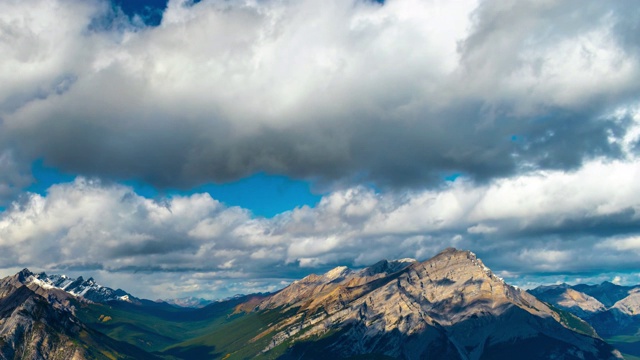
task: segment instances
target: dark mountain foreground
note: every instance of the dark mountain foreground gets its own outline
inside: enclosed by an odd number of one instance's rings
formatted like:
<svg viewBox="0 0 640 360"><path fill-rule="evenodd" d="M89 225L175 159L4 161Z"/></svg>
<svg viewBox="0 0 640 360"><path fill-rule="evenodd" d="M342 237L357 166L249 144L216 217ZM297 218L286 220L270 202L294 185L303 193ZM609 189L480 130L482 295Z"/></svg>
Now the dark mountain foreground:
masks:
<svg viewBox="0 0 640 360"><path fill-rule="evenodd" d="M177 359L533 359L620 359L621 355L616 349L601 339L589 324L567 310L539 300L531 294L511 286L496 276L472 252L449 249L422 263L411 259L383 261L361 270L338 267L322 275L310 275L273 294L251 295L213 303L201 308L181 308L166 303L137 299L120 290L116 291L92 283L74 287L74 293L63 290L61 284L69 284L69 279L55 283L56 276L34 275L26 270L11 277L0 280L0 358L49 359L152 358ZM91 288L93 299L82 297Z"/></svg>
<svg viewBox="0 0 640 360"><path fill-rule="evenodd" d="M82 323L73 313L73 309L65 295L56 291L47 292L31 283L32 274L25 270L13 276L0 280L0 359L115 359L156 359L157 357L129 344L112 339ZM37 290L32 290L29 285Z"/></svg>

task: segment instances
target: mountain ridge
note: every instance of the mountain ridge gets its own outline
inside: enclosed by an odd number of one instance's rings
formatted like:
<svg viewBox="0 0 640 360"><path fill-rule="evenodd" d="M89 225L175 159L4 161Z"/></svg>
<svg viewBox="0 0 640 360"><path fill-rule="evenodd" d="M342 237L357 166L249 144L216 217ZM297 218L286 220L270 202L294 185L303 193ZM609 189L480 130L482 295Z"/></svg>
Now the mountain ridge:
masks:
<svg viewBox="0 0 640 360"><path fill-rule="evenodd" d="M540 286L528 291L546 302L561 309L565 310L579 317L591 325L598 334L625 352L636 357L640 357L640 286L625 286L617 285L611 282L606 281L600 284L582 284L572 285L564 284L548 286Z"/></svg>
<svg viewBox="0 0 640 360"><path fill-rule="evenodd" d="M36 273L31 272L28 268L25 268L16 274L18 281L37 291L36 288L40 288L44 290L60 290L75 297L94 302L125 301L138 301L141 300L121 289L113 289L99 284L91 277L85 280L82 276L75 278L69 277L65 275L48 275L44 272Z"/></svg>
<svg viewBox="0 0 640 360"><path fill-rule="evenodd" d="M96 284L94 280L32 273L26 269L15 275L0 280L0 298L22 286L48 302L48 306L75 317L80 325L118 344L125 343L143 348L149 356L171 359L215 358L236 359L258 358L279 359L350 358L354 357L407 359L439 358L471 360L508 358L621 359L619 352L599 338L590 326L571 314L545 304L529 293L509 285L494 273L471 251L448 248L429 259L420 262L413 259L383 260L363 269L355 270L340 266L319 275L311 274L274 293L242 296L192 309L141 299L134 301L111 300L98 302L83 298ZM73 295L61 289L73 289Z"/></svg>
<svg viewBox="0 0 640 360"><path fill-rule="evenodd" d="M393 350L382 348L380 344L392 342L409 346L403 337L424 336L428 339L439 339L449 344L440 350L452 357L454 349L461 359L480 359L489 337L471 339L462 335L468 327L465 323L481 324L485 320L474 321L478 318L500 317L505 314L534 322L532 317L545 318L549 321L543 335L561 341L575 342L572 346L589 348L594 355L599 351L592 346L564 335L561 327L571 331L560 315L526 292L507 285L487 267L471 252L448 248L425 262L413 262L395 272L371 279L362 284L354 279L353 271L337 281L331 275L310 275L275 294L256 308L261 309L297 309L297 317L288 318L270 328L275 334L271 343L262 351L267 352L288 341L300 342L335 331L348 333L331 346L340 349L335 356L354 356L353 343L358 344L359 351L366 353L380 353L393 357L419 357L429 352L429 346L416 349L412 355L397 353L398 346ZM365 323L366 327L359 330L345 330L349 326L341 327L334 324ZM517 333L524 337L533 338L539 326L532 323L530 333ZM514 339L513 334L501 334L508 339ZM338 347L341 342L349 343L348 347ZM365 269L359 274L368 274Z"/></svg>
<svg viewBox="0 0 640 360"><path fill-rule="evenodd" d="M74 307L60 301L59 294L38 293L29 287L30 272L24 270L14 275L0 280L0 359L23 359L27 360L54 359L71 359L75 360L92 359L156 359L157 357L128 344L110 338L86 326L74 314Z"/></svg>

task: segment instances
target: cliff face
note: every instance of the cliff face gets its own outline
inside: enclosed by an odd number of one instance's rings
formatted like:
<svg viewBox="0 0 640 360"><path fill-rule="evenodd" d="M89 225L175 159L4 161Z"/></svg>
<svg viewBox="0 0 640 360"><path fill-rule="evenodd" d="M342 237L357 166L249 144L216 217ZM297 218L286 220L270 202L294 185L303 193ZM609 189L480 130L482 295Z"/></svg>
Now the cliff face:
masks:
<svg viewBox="0 0 640 360"><path fill-rule="evenodd" d="M120 343L88 328L74 316L70 300L73 296L55 288L48 289L32 284L33 274L25 269L17 274L0 280L0 359L20 359L29 360L52 359L68 360L93 359L117 359L156 358L130 345Z"/></svg>
<svg viewBox="0 0 640 360"><path fill-rule="evenodd" d="M25 286L16 289L0 300L0 359L85 359L84 350L73 339L80 337L82 326L70 313L52 307L47 300L36 294Z"/></svg>
<svg viewBox="0 0 640 360"><path fill-rule="evenodd" d="M430 260L423 262L407 262L404 267L391 267L391 271L373 271L369 268L359 272L333 270L322 276L313 275L291 285L262 303L259 309L280 309L284 312L296 310L294 314L271 326L277 333L264 353L283 343L293 344L287 356L298 357L302 354L311 354L304 348L313 348L316 341L339 358L361 354L378 354L395 358L418 359L438 354L435 358L481 359L491 354L493 359L503 354L520 358L543 358L547 357L597 359L618 358L619 354L590 331L583 335L563 323L562 316L528 293L510 286L496 276L472 252L447 249ZM522 346L532 348L526 352L520 351Z"/></svg>

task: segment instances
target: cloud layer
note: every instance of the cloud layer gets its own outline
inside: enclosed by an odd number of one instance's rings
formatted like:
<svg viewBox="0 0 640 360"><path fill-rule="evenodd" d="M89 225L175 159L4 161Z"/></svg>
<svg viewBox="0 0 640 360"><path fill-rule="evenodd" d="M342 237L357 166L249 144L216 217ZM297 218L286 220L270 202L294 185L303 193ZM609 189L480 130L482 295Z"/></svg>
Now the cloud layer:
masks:
<svg viewBox="0 0 640 360"><path fill-rule="evenodd" d="M501 1L444 1L388 0L383 5L367 0L295 1L170 1L159 27L145 27L113 11L105 1L39 1L31 4L7 0L0 5L1 48L4 55L0 63L0 144L27 162L37 158L64 171L113 179L138 179L159 187L187 187L212 181L223 182L262 172L316 180L333 188L348 187L366 180L386 188L434 186L453 173L484 181L533 169L577 169L584 161L598 157L619 158L623 155L618 141L628 133L627 123L613 115L637 99L639 68L637 27L640 17L634 2L531 1L508 5Z"/></svg>
<svg viewBox="0 0 640 360"><path fill-rule="evenodd" d="M475 250L489 266L524 284L557 272L597 278L607 271L630 281L622 272L638 271L639 238L640 96L640 12L635 1L600 2L568 1L458 1L388 0L383 3L365 0L169 1L159 26L147 27L141 19L129 18L103 0L7 0L0 3L0 206L10 204L0 215L0 262L6 270L27 266L62 272L96 272L113 285L138 289L142 297L274 290L290 279L339 264L366 265L382 258L413 257L423 259L450 245ZM227 206L205 194L148 199L118 181L134 179L157 188L188 188L203 183L232 181L260 172L313 181L328 193L315 207L300 207L268 219L253 216L249 209ZM44 196L22 192L32 181L29 171L33 161L79 176L75 182L53 185Z"/></svg>
<svg viewBox="0 0 640 360"><path fill-rule="evenodd" d="M218 288L213 285L241 288L245 282L258 282L265 288L277 286L282 281L343 264L363 266L385 258L413 257L424 260L450 245L476 251L488 265L513 279L556 273L579 273L595 275L603 271L638 271L637 258L639 254L640 184L635 180L640 174L640 160L627 162L590 162L576 172L538 172L524 176L496 180L481 187L461 178L442 189L379 194L361 186L328 194L314 207L303 206L269 219L253 217L248 210L226 206L205 194L152 199L142 197L126 186L79 178L72 183L53 185L45 196L33 194L22 203L16 203L0 216L0 261L6 269L31 266L59 272L104 272L120 278L135 278L141 273L180 286L184 277L202 292ZM155 294L150 285L137 287L144 294Z"/></svg>

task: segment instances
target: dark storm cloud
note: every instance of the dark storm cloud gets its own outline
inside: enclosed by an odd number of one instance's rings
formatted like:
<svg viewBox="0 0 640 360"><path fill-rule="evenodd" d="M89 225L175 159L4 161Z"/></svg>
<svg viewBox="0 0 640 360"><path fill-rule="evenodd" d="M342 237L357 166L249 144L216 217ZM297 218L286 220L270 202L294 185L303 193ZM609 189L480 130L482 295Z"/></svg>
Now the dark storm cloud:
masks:
<svg viewBox="0 0 640 360"><path fill-rule="evenodd" d="M29 173L30 171L28 164L17 162L12 152L7 151L5 152L0 152L0 206L10 200L14 200L19 193L26 187L32 183L33 179Z"/></svg>
<svg viewBox="0 0 640 360"><path fill-rule="evenodd" d="M629 207L618 212L599 216L594 216L590 214L582 214L578 217L573 216L568 218L564 218L556 219L555 222L541 222L518 230L519 235L523 237L534 237L545 236L553 234L560 235L589 236L605 237L610 236L640 233L640 223L638 223L639 216L635 208Z"/></svg>
<svg viewBox="0 0 640 360"><path fill-rule="evenodd" d="M109 10L97 2L81 7L62 29L48 32L29 22L13 30L12 41L32 39L2 62L23 64L26 57L42 68L41 78L31 75L29 81L13 78L2 99L2 142L25 161L42 158L46 164L71 172L114 179L139 179L156 186L186 188L211 181L224 182L264 172L345 185L366 181L391 188L436 185L448 174L461 174L483 181L533 169L574 169L595 156L618 158L623 154L618 140L628 129L606 117L639 94L633 75L640 69L632 31L637 15L632 4L588 3L585 7L576 2L506 4L492 1L446 5L396 0L381 5L365 2L320 4L316 2L236 4L170 2L159 27L84 31L95 16ZM72 3L38 11L41 18L75 10ZM14 4L6 6L5 17L18 16L28 8ZM316 26L308 22L312 12Z"/></svg>

